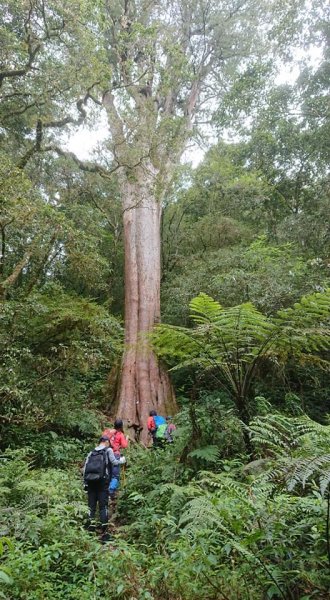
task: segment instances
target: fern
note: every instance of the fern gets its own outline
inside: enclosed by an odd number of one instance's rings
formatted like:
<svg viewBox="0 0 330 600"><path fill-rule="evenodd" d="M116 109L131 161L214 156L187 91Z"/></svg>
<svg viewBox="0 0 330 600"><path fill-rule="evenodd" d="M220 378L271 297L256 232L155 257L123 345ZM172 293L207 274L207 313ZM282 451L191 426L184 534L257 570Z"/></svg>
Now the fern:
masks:
<svg viewBox="0 0 330 600"><path fill-rule="evenodd" d="M249 426L249 431L251 440L256 447L268 451L275 456L279 454L285 455L291 452L298 444L299 436L303 435L306 431L300 429L293 419L279 413L257 417L252 420Z"/></svg>
<svg viewBox="0 0 330 600"><path fill-rule="evenodd" d="M250 303L224 309L217 301L202 293L190 302L191 317L195 325L194 329L164 325L157 325L151 337L156 353L170 362L173 368L210 369L220 385L224 386L234 399L242 421L247 421L247 408L250 389L257 372L258 365L265 360L271 360L273 365L284 364L289 355L302 362L317 362L323 369L330 367L325 353L330 347L329 325L330 303L330 289L323 293L313 294L305 297L291 308L283 311L279 311L275 318L266 317ZM288 443L292 446L292 441L285 441L285 432L283 431L278 439L274 432L273 441L273 451L278 443L284 449Z"/></svg>
<svg viewBox="0 0 330 600"><path fill-rule="evenodd" d="M243 483L237 481L227 474L222 473L216 474L211 472L203 471L200 474L200 483L203 487L214 489L219 497L224 493L228 494L230 497L239 499L242 504L248 506L253 506L253 501L251 497L249 486Z"/></svg>
<svg viewBox="0 0 330 600"><path fill-rule="evenodd" d="M187 503L179 521L179 526L184 529L186 533L195 533L199 534L200 531L206 529L220 531L230 536L230 531L224 524L219 510L220 500L213 498L210 496L201 496L203 497L193 499Z"/></svg>
<svg viewBox="0 0 330 600"><path fill-rule="evenodd" d="M312 355L315 353L328 351L330 347L330 288L321 293L314 293L304 297L291 308L284 310L278 311L276 321L282 332L278 342L280 347L286 352L294 353L298 355L305 353Z"/></svg>
<svg viewBox="0 0 330 600"><path fill-rule="evenodd" d="M304 488L309 478L318 479L319 481L321 494L324 495L328 487L330 480L330 454L328 454L310 458L298 459L291 465L292 471L287 474L288 490L293 490L300 483Z"/></svg>
<svg viewBox="0 0 330 600"><path fill-rule="evenodd" d="M313 441L313 446L323 443L323 437L328 438L330 431L330 427L324 426L317 423L305 415L298 417L289 417L280 413L273 413L273 414L256 417L251 421L248 429L251 440L256 447L263 451L268 451L275 456L291 454L293 450L299 446L303 448L308 441L305 436L309 436L309 439Z"/></svg>
<svg viewBox="0 0 330 600"><path fill-rule="evenodd" d="M200 324L211 323L215 321L219 316L222 310L221 305L216 301L204 293L200 293L197 297L191 300L189 306L191 313L191 317L195 323Z"/></svg>
<svg viewBox="0 0 330 600"><path fill-rule="evenodd" d="M210 463L214 463L218 461L219 457L219 449L218 447L213 445L209 445L202 448L198 448L192 451L188 454L188 457L193 458L201 459L205 461Z"/></svg>
<svg viewBox="0 0 330 600"><path fill-rule="evenodd" d="M329 448L329 441L330 427L315 422L305 415L295 418L291 418L277 413L270 415L254 418L249 428L251 440L261 453L271 453L275 460L275 465L265 473L258 477L254 483L254 489L258 492L258 486L267 484L272 481L282 482L290 492L299 484L304 488L309 480L315 480L319 482L320 491L323 497L330 484L330 454L322 452L325 445ZM294 456L299 451L299 457Z"/></svg>

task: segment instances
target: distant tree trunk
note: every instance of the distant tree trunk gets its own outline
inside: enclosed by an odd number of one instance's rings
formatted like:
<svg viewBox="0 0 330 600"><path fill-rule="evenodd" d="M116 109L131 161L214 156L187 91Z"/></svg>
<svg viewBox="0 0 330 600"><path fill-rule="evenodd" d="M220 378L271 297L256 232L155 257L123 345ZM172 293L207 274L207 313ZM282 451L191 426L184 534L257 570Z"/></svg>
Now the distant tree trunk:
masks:
<svg viewBox="0 0 330 600"><path fill-rule="evenodd" d="M176 408L174 395L168 374L158 362L150 347L148 336L156 322L160 322L160 237L161 203L155 198L154 185L155 172L149 175L147 170L141 168L136 174L136 178L133 182L123 178L121 182L124 216L125 264L125 349L121 369L121 381L117 413L121 418L129 420L132 425L138 425L143 428L140 438L142 442L147 443L146 421L150 410L154 409L161 414L166 415L174 412Z"/></svg>

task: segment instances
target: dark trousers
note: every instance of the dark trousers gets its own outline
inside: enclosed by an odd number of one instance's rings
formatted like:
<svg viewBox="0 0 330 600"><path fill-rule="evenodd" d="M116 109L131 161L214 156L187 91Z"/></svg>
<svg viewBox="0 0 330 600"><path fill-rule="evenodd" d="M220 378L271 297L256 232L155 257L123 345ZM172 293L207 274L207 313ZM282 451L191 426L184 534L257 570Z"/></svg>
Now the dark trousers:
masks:
<svg viewBox="0 0 330 600"><path fill-rule="evenodd" d="M157 439L156 434L154 434L153 439L153 448L162 448L165 446L166 440L162 438L158 438Z"/></svg>
<svg viewBox="0 0 330 600"><path fill-rule="evenodd" d="M90 482L88 484L88 495L89 515L90 521L94 521L96 512L97 502L99 505L99 509L101 525L104 530L106 530L108 522L108 490L109 480L100 480L102 481Z"/></svg>

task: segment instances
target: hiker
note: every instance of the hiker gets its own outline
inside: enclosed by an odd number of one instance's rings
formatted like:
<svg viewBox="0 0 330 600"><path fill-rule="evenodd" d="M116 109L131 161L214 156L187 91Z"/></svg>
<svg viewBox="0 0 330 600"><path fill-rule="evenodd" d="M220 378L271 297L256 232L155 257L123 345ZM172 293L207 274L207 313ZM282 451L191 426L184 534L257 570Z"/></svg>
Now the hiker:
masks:
<svg viewBox="0 0 330 600"><path fill-rule="evenodd" d="M110 445L114 453L116 459L119 459L121 455L121 450L128 447L128 438L124 435L123 426L123 422L121 418L117 418L114 423L113 429L105 429L102 434L102 436L107 436L110 440ZM118 465L113 465L111 479L109 485L109 495L114 507L115 502L116 498L116 493L119 488L120 480L120 464L116 464Z"/></svg>
<svg viewBox="0 0 330 600"><path fill-rule="evenodd" d="M115 421L112 429L107 428L102 432L102 436L109 437L110 441L110 445L114 452L114 453L118 452L122 449L128 448L128 437L124 436L123 425L123 420L118 417Z"/></svg>
<svg viewBox="0 0 330 600"><path fill-rule="evenodd" d="M155 419L153 418L157 416L157 412L155 410L151 410L149 413L149 415L147 423L147 427L149 435L151 435L153 444L154 444L155 440L156 428Z"/></svg>
<svg viewBox="0 0 330 600"><path fill-rule="evenodd" d="M164 446L164 434L167 427L166 421L164 417L156 414L158 413L154 410L150 410L147 426L148 430L152 437L153 441L153 448Z"/></svg>
<svg viewBox="0 0 330 600"><path fill-rule="evenodd" d="M165 433L165 438L166 442L171 443L173 443L173 433L176 429L176 427L174 423L172 421L172 417L168 416L166 419L167 427Z"/></svg>
<svg viewBox="0 0 330 600"><path fill-rule="evenodd" d="M126 462L126 457L116 458L113 451L110 447L110 438L102 435L97 446L87 455L83 471L83 476L88 495L89 515L89 522L88 527L89 531L95 531L95 517L97 504L98 502L99 508L102 535L102 540L106 541L108 520L108 488L111 477L112 467Z"/></svg>

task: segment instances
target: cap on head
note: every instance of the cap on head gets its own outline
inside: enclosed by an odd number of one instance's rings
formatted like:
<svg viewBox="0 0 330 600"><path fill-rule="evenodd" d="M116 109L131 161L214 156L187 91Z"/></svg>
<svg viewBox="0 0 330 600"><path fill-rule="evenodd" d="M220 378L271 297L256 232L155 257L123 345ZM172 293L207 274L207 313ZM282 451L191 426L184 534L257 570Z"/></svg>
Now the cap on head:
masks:
<svg viewBox="0 0 330 600"><path fill-rule="evenodd" d="M99 442L109 442L110 444L110 438L107 436L101 436L99 440Z"/></svg>
<svg viewBox="0 0 330 600"><path fill-rule="evenodd" d="M118 419L115 420L114 424L114 428L117 429L122 429L123 427L123 420L118 418Z"/></svg>
<svg viewBox="0 0 330 600"><path fill-rule="evenodd" d="M151 410L149 413L149 416L157 416L157 412L155 410Z"/></svg>

